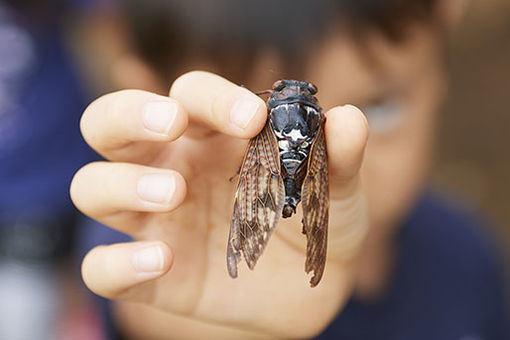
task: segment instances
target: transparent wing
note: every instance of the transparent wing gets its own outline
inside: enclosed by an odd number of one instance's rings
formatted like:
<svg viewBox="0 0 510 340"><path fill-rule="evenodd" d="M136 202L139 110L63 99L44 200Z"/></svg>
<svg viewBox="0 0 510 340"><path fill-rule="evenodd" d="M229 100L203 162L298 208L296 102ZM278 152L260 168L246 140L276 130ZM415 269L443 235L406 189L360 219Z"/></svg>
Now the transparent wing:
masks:
<svg viewBox="0 0 510 340"><path fill-rule="evenodd" d="M249 268L253 269L258 259L262 253L272 232L276 226L283 208L285 194L283 181L280 171L280 161L277 141L268 119L264 128L259 135L250 140L249 144L240 169L239 178L235 199L230 231L227 248L227 268L231 277L237 277L237 265L243 255Z"/></svg>
<svg viewBox="0 0 510 340"><path fill-rule="evenodd" d="M306 273L313 271L314 275L311 279L310 283L312 287L316 286L322 278L326 260L328 223L329 211L329 193L328 170L326 144L324 130L325 119L324 119L312 146L309 157L307 174L304 180L302 192L303 222L303 232L306 236L307 240L307 256L305 266Z"/></svg>

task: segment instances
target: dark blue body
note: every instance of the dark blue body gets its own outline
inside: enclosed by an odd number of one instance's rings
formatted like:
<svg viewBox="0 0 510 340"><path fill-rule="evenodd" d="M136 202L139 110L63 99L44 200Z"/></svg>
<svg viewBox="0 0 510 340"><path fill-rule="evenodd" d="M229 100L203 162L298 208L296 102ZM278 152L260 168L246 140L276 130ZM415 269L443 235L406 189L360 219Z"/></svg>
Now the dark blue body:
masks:
<svg viewBox="0 0 510 340"><path fill-rule="evenodd" d="M361 340L371 339L384 340L499 340L510 339L510 321L508 311L508 300L501 267L493 242L483 233L487 231L476 217L428 195L421 200L400 231L396 243L398 250L398 256L391 282L385 295L376 300L365 301L353 296L345 308L324 333L317 339L326 340L332 339Z"/></svg>

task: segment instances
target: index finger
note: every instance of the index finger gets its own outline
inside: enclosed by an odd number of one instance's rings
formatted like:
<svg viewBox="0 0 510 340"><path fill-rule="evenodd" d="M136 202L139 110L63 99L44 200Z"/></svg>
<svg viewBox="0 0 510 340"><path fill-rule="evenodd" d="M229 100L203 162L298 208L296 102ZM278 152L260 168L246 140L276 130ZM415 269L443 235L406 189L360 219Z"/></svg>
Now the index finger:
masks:
<svg viewBox="0 0 510 340"><path fill-rule="evenodd" d="M177 101L167 97L140 90L122 90L101 96L90 104L84 112L80 122L80 127L84 138L91 147L107 158L121 160L130 160L140 154L146 155L158 151L158 141L162 145L181 136L188 124L188 115ZM138 148L135 153L131 147L141 142L147 142L144 148Z"/></svg>
<svg viewBox="0 0 510 340"><path fill-rule="evenodd" d="M261 131L267 118L267 110L265 102L259 97L248 90L212 73L200 71L192 71L181 76L174 82L170 90L170 97L178 101L188 113L191 120L202 124L216 131L240 138L251 138Z"/></svg>

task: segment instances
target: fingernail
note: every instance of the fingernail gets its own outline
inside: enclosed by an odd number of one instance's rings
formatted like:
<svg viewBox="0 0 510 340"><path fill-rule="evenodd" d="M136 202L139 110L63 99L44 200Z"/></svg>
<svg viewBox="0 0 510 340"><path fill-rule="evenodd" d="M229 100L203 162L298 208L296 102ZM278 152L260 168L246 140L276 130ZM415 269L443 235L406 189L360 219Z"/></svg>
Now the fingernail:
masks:
<svg viewBox="0 0 510 340"><path fill-rule="evenodd" d="M163 252L160 246L150 246L152 247L143 248L135 252L132 257L132 263L136 271L145 273L150 272L162 272L164 265L164 261Z"/></svg>
<svg viewBox="0 0 510 340"><path fill-rule="evenodd" d="M143 121L145 128L151 131L162 134L168 134L169 131L175 119L177 112L177 107L175 103L168 101L153 101L155 102L150 102L145 105L143 115Z"/></svg>
<svg viewBox="0 0 510 340"><path fill-rule="evenodd" d="M137 191L140 198L146 201L157 203L164 203L170 201L171 197L172 197L175 190L175 179L171 176L164 174L146 174L141 177L138 181L137 186Z"/></svg>
<svg viewBox="0 0 510 340"><path fill-rule="evenodd" d="M230 115L230 119L233 124L243 129L247 127L257 111L259 106L259 102L247 96L243 96L238 99L234 104L231 110Z"/></svg>

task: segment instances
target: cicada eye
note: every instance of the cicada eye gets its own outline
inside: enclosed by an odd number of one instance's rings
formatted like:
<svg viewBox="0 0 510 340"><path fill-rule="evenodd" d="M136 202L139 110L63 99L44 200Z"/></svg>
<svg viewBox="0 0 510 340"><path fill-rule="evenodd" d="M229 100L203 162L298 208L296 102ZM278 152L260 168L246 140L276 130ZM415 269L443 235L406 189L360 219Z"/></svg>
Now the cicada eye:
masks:
<svg viewBox="0 0 510 340"><path fill-rule="evenodd" d="M273 84L272 89L276 91L280 91L286 86L283 80L278 80Z"/></svg>
<svg viewBox="0 0 510 340"><path fill-rule="evenodd" d="M308 83L308 88L309 90L312 95L316 94L318 90L316 86L312 83Z"/></svg>

